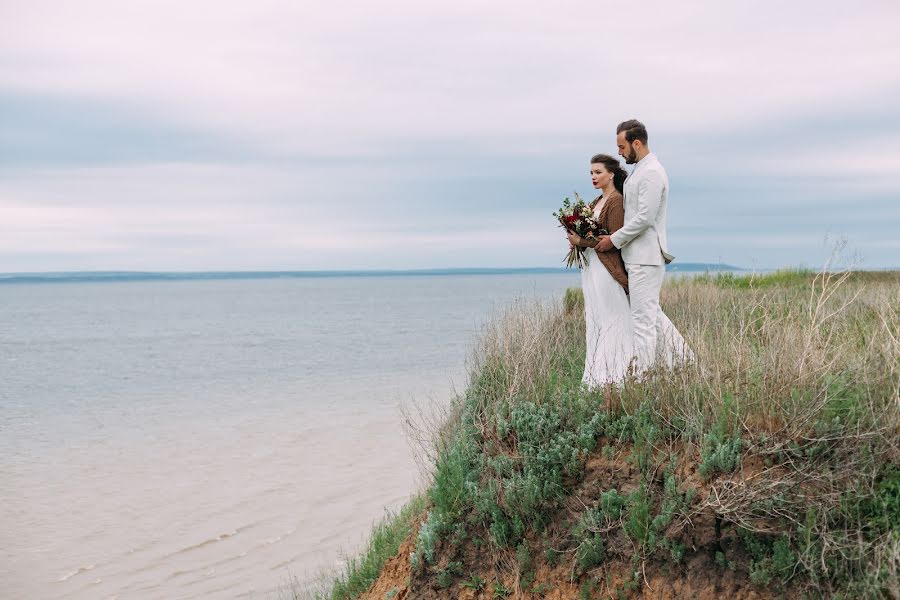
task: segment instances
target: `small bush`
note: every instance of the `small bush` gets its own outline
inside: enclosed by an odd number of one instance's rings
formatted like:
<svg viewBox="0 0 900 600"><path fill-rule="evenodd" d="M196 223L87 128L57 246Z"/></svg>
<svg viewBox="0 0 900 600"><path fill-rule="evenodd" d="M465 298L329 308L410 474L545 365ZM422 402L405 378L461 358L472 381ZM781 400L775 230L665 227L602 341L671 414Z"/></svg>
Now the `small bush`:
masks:
<svg viewBox="0 0 900 600"><path fill-rule="evenodd" d="M477 575L473 574L468 580L462 582L461 585L476 591L482 590L484 588L485 582L482 578Z"/></svg>
<svg viewBox="0 0 900 600"><path fill-rule="evenodd" d="M607 521L614 521L620 519L622 511L628 499L621 494L614 488L601 494L601 510Z"/></svg>
<svg viewBox="0 0 900 600"><path fill-rule="evenodd" d="M512 594L512 590L504 585L502 582L494 582L492 597L496 599L505 598L511 594Z"/></svg>
<svg viewBox="0 0 900 600"><path fill-rule="evenodd" d="M421 525L417 536L416 547L414 554L414 566L418 566L418 561L421 560L426 564L433 562L435 557L435 550L441 535L445 530L447 526L447 520L439 510L434 509L429 512L425 522Z"/></svg>
<svg viewBox="0 0 900 600"><path fill-rule="evenodd" d="M791 575L797 565L797 555L792 551L789 537L785 535L773 540L772 538L755 534L742 528L739 532L745 548L751 556L751 560L749 570L751 582L762 587L770 585L774 578L785 580Z"/></svg>
<svg viewBox="0 0 900 600"><path fill-rule="evenodd" d="M728 474L735 470L740 463L743 443L735 426L731 424L731 412L734 401L732 395L726 395L718 419L712 430L706 434L701 451L701 463L699 469L700 473L705 479L709 479L718 473Z"/></svg>
<svg viewBox="0 0 900 600"><path fill-rule="evenodd" d="M607 521L601 509L587 509L580 517L573 527L571 535L577 545L575 555L575 561L582 573L602 563L605 557L606 548L604 534L601 532Z"/></svg>
<svg viewBox="0 0 900 600"><path fill-rule="evenodd" d="M628 496L628 509L627 518L624 525L626 533L636 542L638 546L643 547L650 541L651 528L650 509L650 498L648 494L646 485L642 483L637 489Z"/></svg>

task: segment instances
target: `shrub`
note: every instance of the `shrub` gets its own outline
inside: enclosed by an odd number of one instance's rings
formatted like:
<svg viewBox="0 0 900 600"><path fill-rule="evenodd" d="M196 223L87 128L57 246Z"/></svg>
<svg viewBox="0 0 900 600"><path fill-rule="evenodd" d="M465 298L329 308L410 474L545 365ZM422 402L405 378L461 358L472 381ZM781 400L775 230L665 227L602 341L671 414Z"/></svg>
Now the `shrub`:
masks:
<svg viewBox="0 0 900 600"><path fill-rule="evenodd" d="M602 563L605 556L605 540L602 531L608 520L601 509L587 509L579 518L572 529L571 535L576 544L575 560L582 573Z"/></svg>
<svg viewBox="0 0 900 600"><path fill-rule="evenodd" d="M648 494L646 485L642 482L638 489L637 489L628 496L628 509L627 518L624 525L626 533L636 542L639 547L644 547L650 540L651 529L650 526L651 521L650 516L650 498Z"/></svg>
<svg viewBox="0 0 900 600"><path fill-rule="evenodd" d="M413 560L414 566L418 566L420 560L430 564L434 561L435 549L441 535L448 525L446 518L439 510L434 509L429 511L425 522L421 525L417 536L416 547Z"/></svg>
<svg viewBox="0 0 900 600"><path fill-rule="evenodd" d="M734 400L731 395L727 395L724 400L716 424L706 435L701 450L701 462L699 470L704 478L709 479L718 473L726 474L735 470L740 463L743 443L735 427L732 423L731 412Z"/></svg>

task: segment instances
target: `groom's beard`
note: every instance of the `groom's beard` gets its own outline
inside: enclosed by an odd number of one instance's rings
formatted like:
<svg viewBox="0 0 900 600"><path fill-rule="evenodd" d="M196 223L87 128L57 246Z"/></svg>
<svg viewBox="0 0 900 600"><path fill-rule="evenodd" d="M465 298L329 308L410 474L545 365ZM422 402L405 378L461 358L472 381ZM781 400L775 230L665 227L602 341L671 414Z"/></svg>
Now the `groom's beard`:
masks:
<svg viewBox="0 0 900 600"><path fill-rule="evenodd" d="M626 164L635 164L637 161L636 153L633 147L630 147L628 153L625 158L626 158Z"/></svg>

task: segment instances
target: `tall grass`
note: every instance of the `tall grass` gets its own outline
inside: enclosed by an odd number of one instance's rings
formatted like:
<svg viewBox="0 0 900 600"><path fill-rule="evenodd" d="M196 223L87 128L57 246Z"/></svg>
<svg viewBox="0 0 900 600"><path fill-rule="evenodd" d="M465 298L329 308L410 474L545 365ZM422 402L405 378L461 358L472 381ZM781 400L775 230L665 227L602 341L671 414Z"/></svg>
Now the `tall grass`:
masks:
<svg viewBox="0 0 900 600"><path fill-rule="evenodd" d="M413 560L418 569L426 568L438 542L461 539L464 532L482 531L497 548L517 546L530 534L541 535L550 513L569 495L585 459L601 434L633 443L636 464L648 473L675 444L697 456L706 492L663 520L687 522L700 513L711 513L738 528L759 555L754 561L753 581L794 580L821 594L879 598L885 589L897 589L900 560L900 437L900 275L789 271L758 277L717 276L675 280L663 288L662 305L695 352L696 360L675 370L660 369L618 387L589 392L580 386L585 350L583 317L577 291L568 291L563 305L518 307L487 326L473 356L470 388L457 402L454 420L440 437L430 511ZM662 529L632 528L641 532L642 560L667 544ZM664 499L632 498L633 510L650 502L663 510ZM753 457L764 467L744 473L743 465Z"/></svg>
<svg viewBox="0 0 900 600"><path fill-rule="evenodd" d="M659 369L609 389L587 390L580 384L585 352L583 305L579 290L568 291L563 302L515 307L485 327L471 359L469 387L454 401L432 441L433 476L411 560L415 577L438 575L445 584L453 573L435 570L439 552L452 557L473 538L502 552L529 557L528 541L542 536L581 478L586 460L601 437L621 446L640 473L640 487L627 496L610 489L572 524L572 548L573 576L605 559L607 534L618 526L632 539L637 564L664 554L677 561L686 551L673 534L702 515L711 515L738 530L751 557L749 578L758 585L792 584L813 594L841 598L881 598L900 589L900 303L900 275L795 271L759 276L705 276L672 280L663 289L661 304L695 353L695 361L674 369ZM700 483L678 478L677 458L695 460ZM335 598L351 598L362 586L346 587L347 576L337 582ZM665 486L652 485L661 473Z"/></svg>

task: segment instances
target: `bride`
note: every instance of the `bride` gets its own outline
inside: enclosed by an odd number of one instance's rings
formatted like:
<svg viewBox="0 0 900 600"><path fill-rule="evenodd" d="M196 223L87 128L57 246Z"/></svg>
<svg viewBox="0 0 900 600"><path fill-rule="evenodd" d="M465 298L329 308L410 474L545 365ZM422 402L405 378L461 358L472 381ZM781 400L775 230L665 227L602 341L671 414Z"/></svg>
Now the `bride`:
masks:
<svg viewBox="0 0 900 600"><path fill-rule="evenodd" d="M623 381L629 373L634 357L632 334L631 311L628 298L628 277L619 249L601 252L592 249L598 241L585 239L572 232L567 232L570 245L588 248L584 253L585 265L582 271L582 284L584 296L587 350L582 381L590 388ZM612 234L624 225L624 207L623 188L627 173L616 158L601 153L591 158L591 177L594 187L603 192L589 205L600 226ZM690 352L680 334L665 314L660 310L657 326L660 334L657 358L670 367L679 359L690 358Z"/></svg>

